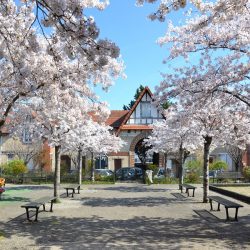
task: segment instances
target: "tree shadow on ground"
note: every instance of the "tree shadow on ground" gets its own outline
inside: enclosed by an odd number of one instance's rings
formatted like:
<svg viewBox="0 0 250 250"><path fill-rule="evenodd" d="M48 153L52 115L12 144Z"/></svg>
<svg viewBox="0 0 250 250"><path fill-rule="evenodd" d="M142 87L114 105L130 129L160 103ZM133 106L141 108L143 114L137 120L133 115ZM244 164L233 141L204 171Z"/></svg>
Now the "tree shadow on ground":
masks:
<svg viewBox="0 0 250 250"><path fill-rule="evenodd" d="M242 249L248 246L250 230L249 223L249 216L242 217L240 223L218 223L217 221L208 223L195 214L192 218L186 219L162 218L160 217L150 218L143 216L135 217L125 220L107 219L97 216L93 216L89 218L71 218L54 216L44 217L40 216L40 220L36 223L31 223L18 219L13 220L4 225L2 231L6 240L14 235L18 237L27 237L35 241L36 246L47 247L57 246L61 249L152 249L179 249L186 248L207 249L216 247L225 248L232 246ZM27 242L27 250L29 246Z"/></svg>
<svg viewBox="0 0 250 250"><path fill-rule="evenodd" d="M25 190L23 189L30 190L47 190L51 189L50 190L54 188L52 187L41 185L34 186L30 185L20 185L22 186L18 185L20 186L10 186L12 187L7 186L5 187L7 191L8 190Z"/></svg>
<svg viewBox="0 0 250 250"><path fill-rule="evenodd" d="M172 195L176 198L182 200L184 200L188 198L189 197L182 195L184 194L178 193L171 193L171 195Z"/></svg>
<svg viewBox="0 0 250 250"><path fill-rule="evenodd" d="M164 206L172 204L170 203L175 203L175 204L179 202L178 200L174 198L160 197L154 197L146 196L148 197L144 197L124 198L104 198L86 197L81 199L82 203L82 205L86 206L97 207L112 207L117 206L134 207L138 207L143 206L152 207L156 206L165 205Z"/></svg>
<svg viewBox="0 0 250 250"><path fill-rule="evenodd" d="M2 197L0 201L0 206L2 202L3 205L4 203L5 202L28 202L31 200L28 198L15 196L3 195L2 196Z"/></svg>
<svg viewBox="0 0 250 250"><path fill-rule="evenodd" d="M104 187L96 188L94 189L98 189L110 191L128 192L159 192L163 192L171 190L175 190L178 188L157 188L149 186L142 185L140 186L120 186Z"/></svg>

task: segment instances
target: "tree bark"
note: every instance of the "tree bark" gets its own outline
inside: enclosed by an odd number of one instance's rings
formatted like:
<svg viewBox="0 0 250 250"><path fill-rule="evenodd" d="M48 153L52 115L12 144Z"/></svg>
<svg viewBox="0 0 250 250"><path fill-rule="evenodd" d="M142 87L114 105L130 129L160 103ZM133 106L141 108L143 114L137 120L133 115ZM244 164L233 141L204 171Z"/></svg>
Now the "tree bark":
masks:
<svg viewBox="0 0 250 250"><path fill-rule="evenodd" d="M206 203L208 202L209 186L209 162L210 148L212 141L212 137L208 136L204 137L205 140L204 145L204 158L203 175L203 202Z"/></svg>
<svg viewBox="0 0 250 250"><path fill-rule="evenodd" d="M181 189L180 185L183 184L183 149L182 142L179 148L179 189Z"/></svg>
<svg viewBox="0 0 250 250"><path fill-rule="evenodd" d="M165 160L164 169L164 176L166 180L167 174L167 153L164 153L164 159L165 157L164 162Z"/></svg>
<svg viewBox="0 0 250 250"><path fill-rule="evenodd" d="M61 146L59 145L60 146L55 146L55 164L54 181L54 196L58 198L57 199L59 198L59 194L60 178L60 166L61 150Z"/></svg>
<svg viewBox="0 0 250 250"><path fill-rule="evenodd" d="M78 172L79 170L78 177L78 182L80 186L82 183L82 151L80 148L78 151Z"/></svg>
<svg viewBox="0 0 250 250"><path fill-rule="evenodd" d="M95 180L95 172L94 169L95 171L94 164L94 155L92 151L91 154L91 179L93 183Z"/></svg>

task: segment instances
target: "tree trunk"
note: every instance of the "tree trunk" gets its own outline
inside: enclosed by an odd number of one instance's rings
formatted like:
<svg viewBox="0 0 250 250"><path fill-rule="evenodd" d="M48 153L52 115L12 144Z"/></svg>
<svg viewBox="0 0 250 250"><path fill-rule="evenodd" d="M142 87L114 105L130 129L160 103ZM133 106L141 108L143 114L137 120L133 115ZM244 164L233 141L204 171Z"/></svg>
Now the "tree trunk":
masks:
<svg viewBox="0 0 250 250"><path fill-rule="evenodd" d="M166 180L167 174L167 153L164 153L164 159L165 157L164 162L165 160L164 169L164 176Z"/></svg>
<svg viewBox="0 0 250 250"><path fill-rule="evenodd" d="M95 172L94 169L95 171L94 164L94 155L92 151L91 154L91 179L93 183L95 180Z"/></svg>
<svg viewBox="0 0 250 250"><path fill-rule="evenodd" d="M208 136L204 137L205 140L204 145L204 158L203 175L203 202L206 203L208 202L209 184L209 160L210 150L210 146L212 142L212 137Z"/></svg>
<svg viewBox="0 0 250 250"><path fill-rule="evenodd" d="M179 150L179 189L181 189L180 185L183 184L183 148L181 143Z"/></svg>
<svg viewBox="0 0 250 250"><path fill-rule="evenodd" d="M60 164L61 150L61 146L59 145L60 146L55 146L55 164L54 181L54 196L58 198L57 199L59 198L59 194L60 178Z"/></svg>
<svg viewBox="0 0 250 250"><path fill-rule="evenodd" d="M78 172L79 170L78 175L78 184L81 185L82 183L82 151L80 148L78 151Z"/></svg>

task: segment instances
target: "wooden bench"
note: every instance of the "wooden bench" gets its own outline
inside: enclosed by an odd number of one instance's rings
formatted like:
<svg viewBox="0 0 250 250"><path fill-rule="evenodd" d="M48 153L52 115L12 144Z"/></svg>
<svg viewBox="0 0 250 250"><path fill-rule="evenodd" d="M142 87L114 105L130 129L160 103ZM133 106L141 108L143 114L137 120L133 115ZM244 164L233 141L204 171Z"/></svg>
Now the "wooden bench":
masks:
<svg viewBox="0 0 250 250"><path fill-rule="evenodd" d="M231 219L229 217L228 209L231 208L235 208L236 210L235 215L235 219L233 220L237 221L238 220L237 215L238 217L238 209L243 206L239 204L232 201L226 199L219 196L211 196L207 197L209 198L210 205L211 207L211 211L213 211L213 208L212 201L214 201L218 203L218 206L217 211L220 211L220 204L224 205L226 210L226 214L227 220Z"/></svg>
<svg viewBox="0 0 250 250"><path fill-rule="evenodd" d="M76 190L78 190L78 194L80 194L80 185L74 185L66 187L65 186L67 197L69 197L69 190L73 191L71 192L71 196L74 197L74 195L76 192Z"/></svg>
<svg viewBox="0 0 250 250"><path fill-rule="evenodd" d="M180 186L181 193L183 193L183 188L187 189L186 190L186 192L188 195L189 197L189 191L190 189L193 190L193 194L192 197L194 197L194 195L196 187L193 186L188 184L182 184L178 185Z"/></svg>
<svg viewBox="0 0 250 250"><path fill-rule="evenodd" d="M46 203L50 203L50 212L53 212L53 204L56 200L56 197L52 197L46 196L47 197L43 197L29 203L25 204L20 207L22 207L26 209L27 220L30 221L30 213L29 215L30 209L35 209L35 217L34 221L37 221L38 215L39 210L40 206L43 206L43 211L47 211L45 209L45 205Z"/></svg>

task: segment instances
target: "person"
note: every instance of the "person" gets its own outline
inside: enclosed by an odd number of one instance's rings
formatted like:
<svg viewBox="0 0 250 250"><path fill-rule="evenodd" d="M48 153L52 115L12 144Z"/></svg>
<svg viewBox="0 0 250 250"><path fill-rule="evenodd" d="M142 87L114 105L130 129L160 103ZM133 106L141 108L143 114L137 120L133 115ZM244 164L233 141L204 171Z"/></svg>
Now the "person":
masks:
<svg viewBox="0 0 250 250"><path fill-rule="evenodd" d="M149 180L152 185L153 181L152 177L153 171L151 170L146 170L146 173Z"/></svg>

